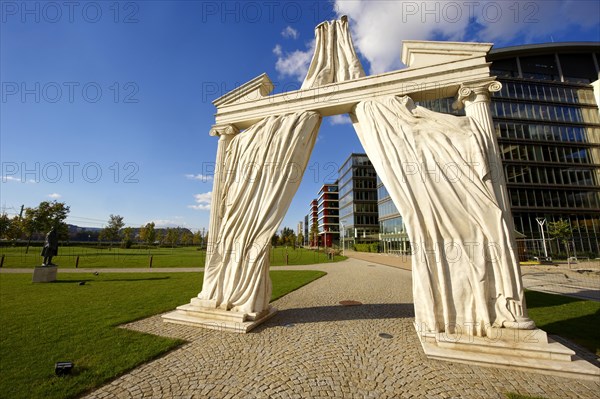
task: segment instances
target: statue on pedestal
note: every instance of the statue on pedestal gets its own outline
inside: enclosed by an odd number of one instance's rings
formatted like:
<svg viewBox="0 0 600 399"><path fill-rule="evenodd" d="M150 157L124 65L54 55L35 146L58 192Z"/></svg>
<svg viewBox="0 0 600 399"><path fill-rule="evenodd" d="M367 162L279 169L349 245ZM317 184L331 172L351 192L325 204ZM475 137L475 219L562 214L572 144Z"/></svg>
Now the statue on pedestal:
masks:
<svg viewBox="0 0 600 399"><path fill-rule="evenodd" d="M55 227L53 227L47 234L45 239L45 243L40 255L44 257L42 266L55 266L52 262L52 257L56 256L58 252L58 235Z"/></svg>

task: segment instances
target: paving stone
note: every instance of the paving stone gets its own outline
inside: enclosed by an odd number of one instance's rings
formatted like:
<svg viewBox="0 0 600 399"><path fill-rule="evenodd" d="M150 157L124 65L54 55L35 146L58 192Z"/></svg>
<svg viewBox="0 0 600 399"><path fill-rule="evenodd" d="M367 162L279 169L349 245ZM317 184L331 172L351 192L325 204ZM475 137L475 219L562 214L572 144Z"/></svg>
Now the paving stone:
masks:
<svg viewBox="0 0 600 399"><path fill-rule="evenodd" d="M412 324L414 315L412 297L411 272L386 266L368 267L371 262L353 259L334 264L279 268L297 270L303 269L327 271L328 275L274 302L280 313L248 334L225 333L163 322L159 315L127 324L123 328L169 337L184 339L188 342L177 349L122 376L89 394L87 398L119 397L212 398L413 398L505 398L506 391L552 398L598 398L600 381L577 380L511 370L488 368L431 360L425 357ZM364 303L359 306L340 306L341 300L354 300ZM391 340L378 337L383 332L392 335ZM597 359L589 351L586 359Z"/></svg>

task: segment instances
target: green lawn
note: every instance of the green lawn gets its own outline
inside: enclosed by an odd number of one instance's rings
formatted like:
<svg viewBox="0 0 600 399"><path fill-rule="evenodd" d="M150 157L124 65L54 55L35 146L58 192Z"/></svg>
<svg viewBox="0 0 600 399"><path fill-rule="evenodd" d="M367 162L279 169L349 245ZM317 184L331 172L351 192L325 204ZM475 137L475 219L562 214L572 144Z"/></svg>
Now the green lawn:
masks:
<svg viewBox="0 0 600 399"><path fill-rule="evenodd" d="M204 267L206 252L200 251L195 247L136 249L126 249L116 248L110 249L91 246L87 247L75 246L60 246L59 255L52 260L62 268L74 268L79 255L79 268L148 268L152 257L152 267ZM286 265L286 253L289 265L303 265L329 262L326 254L302 248L295 249L282 247L278 247L271 250L271 266L277 266ZM42 259L39 255L41 247L30 247L29 252L25 254L25 247L0 247L0 256L5 254L4 267L11 268L18 268L40 266ZM333 261L337 262L347 258L337 255Z"/></svg>
<svg viewBox="0 0 600 399"><path fill-rule="evenodd" d="M201 289L202 273L149 273L119 274L101 273L97 275L59 273L60 282L45 284L31 284L31 274L0 274L0 397L13 398L58 398L73 397L110 379L179 345L182 341L124 330L116 327L121 324L170 310L189 301ZM314 271L271 271L274 300L326 274ZM55 361L73 361L76 365L73 375L65 377L54 377L54 365ZM86 281L85 285L79 285L79 281Z"/></svg>
<svg viewBox="0 0 600 399"><path fill-rule="evenodd" d="M586 348L600 357L600 334L597 329L600 324L600 302L590 301L558 295L549 294L533 291L526 291L526 299L530 317L534 320L537 326L550 334L558 335Z"/></svg>

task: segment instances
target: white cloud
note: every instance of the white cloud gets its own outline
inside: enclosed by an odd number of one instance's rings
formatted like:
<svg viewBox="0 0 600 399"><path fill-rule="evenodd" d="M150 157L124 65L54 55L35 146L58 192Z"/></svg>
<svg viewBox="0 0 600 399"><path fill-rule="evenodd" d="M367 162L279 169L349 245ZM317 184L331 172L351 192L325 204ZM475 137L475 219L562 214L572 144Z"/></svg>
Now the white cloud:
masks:
<svg viewBox="0 0 600 399"><path fill-rule="evenodd" d="M299 32L295 29L290 26L287 26L281 33L281 34L284 38L288 38L297 39L299 36Z"/></svg>
<svg viewBox="0 0 600 399"><path fill-rule="evenodd" d="M54 199L58 199L62 197L63 196L57 193L52 193L48 195L48 197Z"/></svg>
<svg viewBox="0 0 600 399"><path fill-rule="evenodd" d="M23 180L22 178L18 178L13 176L7 175L1 177L1 179L2 183L11 182L31 183L34 184L39 182L34 179Z"/></svg>
<svg viewBox="0 0 600 399"><path fill-rule="evenodd" d="M212 192L205 192L207 193L195 194L194 196L196 203L196 204L187 206L189 207L189 208L197 210L206 210L206 211L210 210L210 206L212 197Z"/></svg>
<svg viewBox="0 0 600 399"><path fill-rule="evenodd" d="M306 76L312 57L314 50L314 40L306 46L309 48L305 51L297 50L290 53L286 52L283 52L280 45L276 45L273 51L278 57L275 67L278 72L283 76L290 76L295 78L300 82L302 82Z"/></svg>
<svg viewBox="0 0 600 399"><path fill-rule="evenodd" d="M347 114L344 114L340 115L335 115L328 118L330 124L332 125L336 125L351 124L352 122L350 118Z"/></svg>
<svg viewBox="0 0 600 399"><path fill-rule="evenodd" d="M200 174L195 174L197 175L191 174L186 174L185 177L191 180L198 180L204 182L209 181L213 179L213 176L206 175Z"/></svg>
<svg viewBox="0 0 600 399"><path fill-rule="evenodd" d="M558 0L506 1L481 0L477 2L463 2L447 1L425 2L374 0L335 0L335 9L339 15L348 15L351 20L351 28L355 47L370 63L370 73L375 74L397 69L403 66L400 60L402 40L429 40L476 41L491 42L500 45L516 41L525 44L535 41L551 42L551 36L577 28L592 29L597 25L600 12L600 3L595 1Z"/></svg>

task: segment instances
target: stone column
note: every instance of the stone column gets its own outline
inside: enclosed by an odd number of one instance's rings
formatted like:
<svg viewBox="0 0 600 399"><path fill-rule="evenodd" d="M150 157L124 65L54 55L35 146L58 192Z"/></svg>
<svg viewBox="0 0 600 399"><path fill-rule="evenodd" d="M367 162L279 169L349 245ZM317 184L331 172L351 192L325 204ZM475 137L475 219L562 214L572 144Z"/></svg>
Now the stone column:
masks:
<svg viewBox="0 0 600 399"><path fill-rule="evenodd" d="M514 223L512 217L508 195L499 147L493 124L490 105L491 101L491 93L500 91L502 87L501 83L491 78L462 84L458 91L456 100L452 106L456 109L460 109L464 107L466 116L472 117L479 125L483 130L487 137L488 157L489 165L492 177L491 181L496 198L500 207L506 214L509 225L512 229Z"/></svg>
<svg viewBox="0 0 600 399"><path fill-rule="evenodd" d="M225 155L229 144L232 138L239 133L239 129L233 125L216 125L211 128L210 135L219 137L216 159L215 169L211 201L209 231L208 230L209 241L207 247L207 251L212 252L212 243L216 242L218 231L222 217L220 213L222 195L225 189L222 183L225 179Z"/></svg>

